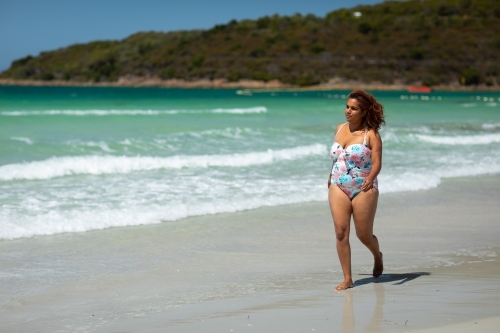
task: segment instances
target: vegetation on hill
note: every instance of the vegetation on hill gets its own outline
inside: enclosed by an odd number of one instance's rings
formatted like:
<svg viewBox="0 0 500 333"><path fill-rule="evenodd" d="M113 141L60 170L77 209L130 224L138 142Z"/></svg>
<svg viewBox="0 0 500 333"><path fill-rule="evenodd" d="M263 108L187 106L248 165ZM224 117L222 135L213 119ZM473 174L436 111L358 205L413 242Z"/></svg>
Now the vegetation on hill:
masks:
<svg viewBox="0 0 500 333"><path fill-rule="evenodd" d="M101 41L75 45L49 52L43 52L37 57L30 56L14 61L9 69L1 74L2 78L47 80L57 79L78 82L115 81L126 75L192 80L203 79L224 79L231 81L250 79L265 81L276 79L284 83L306 86L328 81L333 78L371 82L435 85L460 83L464 85L483 84L500 86L500 0L412 0L405 2L385 2L371 6L361 6L333 11L322 17L311 15L267 16L254 20L231 21L206 30L163 32L140 32L120 41Z"/></svg>

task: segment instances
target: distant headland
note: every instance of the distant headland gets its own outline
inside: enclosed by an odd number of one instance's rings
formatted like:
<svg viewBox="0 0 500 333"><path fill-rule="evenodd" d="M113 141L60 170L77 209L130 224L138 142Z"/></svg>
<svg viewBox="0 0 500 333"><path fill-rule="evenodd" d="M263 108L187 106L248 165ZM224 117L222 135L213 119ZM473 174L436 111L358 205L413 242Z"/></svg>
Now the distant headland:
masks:
<svg viewBox="0 0 500 333"><path fill-rule="evenodd" d="M120 41L99 41L71 46L15 60L10 68L0 74L0 85L134 86L180 87L189 88L292 88L345 89L356 88L400 90L412 85L432 87L437 90L500 90L500 34L500 2L485 0L422 0L424 1L390 2L333 11L322 17L311 15L267 16L254 20L231 21L206 30L163 32L140 32Z"/></svg>

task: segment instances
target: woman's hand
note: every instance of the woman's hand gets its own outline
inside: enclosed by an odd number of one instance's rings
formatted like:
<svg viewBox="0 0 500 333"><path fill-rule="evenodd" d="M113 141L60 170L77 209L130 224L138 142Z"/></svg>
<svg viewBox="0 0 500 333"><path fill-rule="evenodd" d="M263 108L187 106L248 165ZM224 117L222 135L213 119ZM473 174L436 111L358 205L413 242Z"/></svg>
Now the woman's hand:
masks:
<svg viewBox="0 0 500 333"><path fill-rule="evenodd" d="M366 177L368 178L365 178L361 186L361 189L364 191L366 191L372 188L373 188L373 179L369 178L371 177Z"/></svg>

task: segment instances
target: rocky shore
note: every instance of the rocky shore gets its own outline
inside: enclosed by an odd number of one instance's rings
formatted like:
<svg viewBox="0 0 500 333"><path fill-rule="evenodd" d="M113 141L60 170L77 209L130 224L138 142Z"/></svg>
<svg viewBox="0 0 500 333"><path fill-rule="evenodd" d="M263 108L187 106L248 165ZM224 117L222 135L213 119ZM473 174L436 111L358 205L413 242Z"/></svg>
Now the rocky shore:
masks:
<svg viewBox="0 0 500 333"><path fill-rule="evenodd" d="M233 89L237 88L248 89L282 89L315 90L350 90L355 89L378 90L407 90L409 85L400 83L394 84L386 84L379 82L373 82L369 83L351 80L346 80L335 78L325 83L303 87L283 83L277 80L266 81L268 82L253 80L243 80L232 82L225 79L202 79L189 81L180 79L173 79L163 80L157 77L148 77L124 76L113 82L85 82L58 80L42 81L44 80L28 80L0 79L0 85L35 86L77 86L100 87L151 87L186 88L224 88ZM441 85L432 87L433 90L440 91L500 91L500 86L475 85L467 86L463 86L458 84L452 85Z"/></svg>

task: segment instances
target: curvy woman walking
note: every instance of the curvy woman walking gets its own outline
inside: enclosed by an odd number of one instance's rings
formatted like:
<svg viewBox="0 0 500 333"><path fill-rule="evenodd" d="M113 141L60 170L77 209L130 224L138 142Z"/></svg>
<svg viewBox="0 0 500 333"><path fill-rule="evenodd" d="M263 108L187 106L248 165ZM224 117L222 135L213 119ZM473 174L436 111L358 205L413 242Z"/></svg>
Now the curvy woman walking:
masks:
<svg viewBox="0 0 500 333"><path fill-rule="evenodd" d="M353 219L357 237L370 250L374 257L373 277L379 277L383 271L383 264L382 255L377 237L373 233L373 228L379 193L377 178L382 166L382 141L378 131L385 122L383 108L372 95L360 90L356 90L350 93L347 99L345 114L346 122L337 126L333 144L330 153L333 163L328 181L329 195L329 203L335 227L337 250L344 276L344 281L334 288L339 291L353 287L351 267L351 250L349 240L351 215Z"/></svg>

